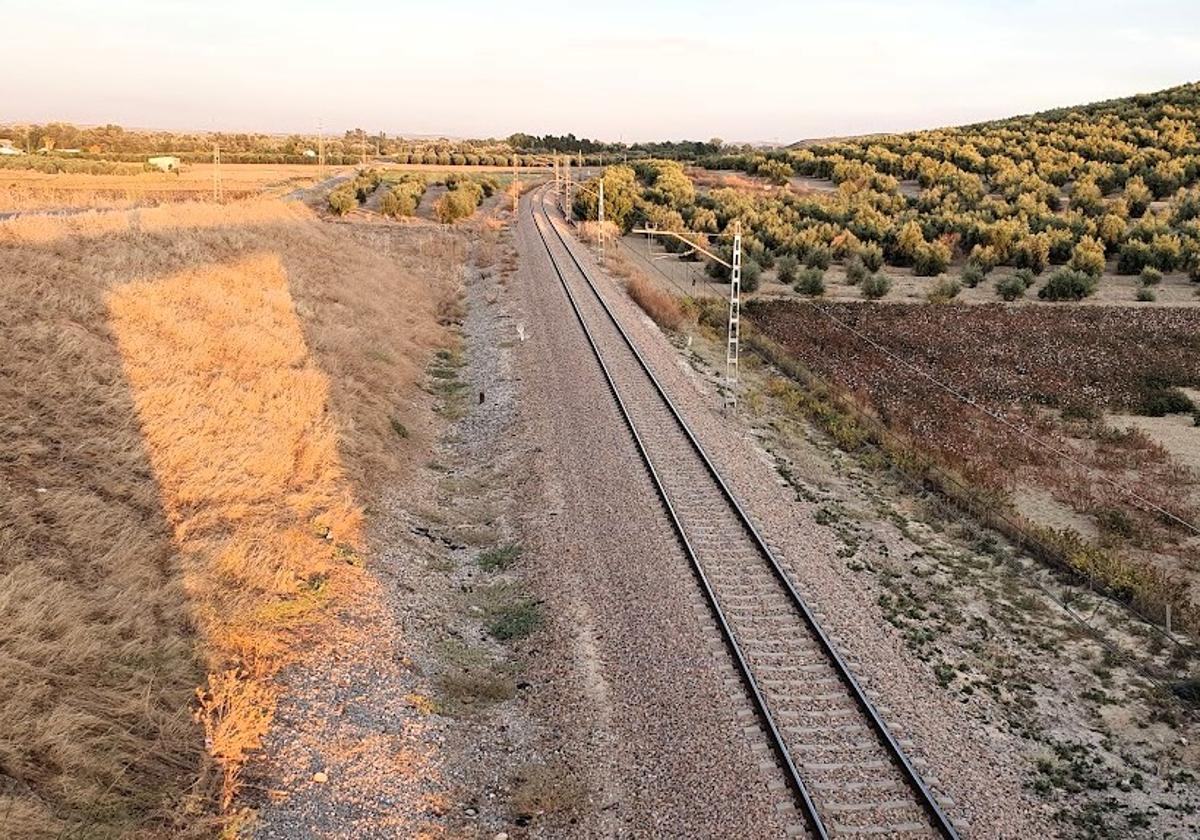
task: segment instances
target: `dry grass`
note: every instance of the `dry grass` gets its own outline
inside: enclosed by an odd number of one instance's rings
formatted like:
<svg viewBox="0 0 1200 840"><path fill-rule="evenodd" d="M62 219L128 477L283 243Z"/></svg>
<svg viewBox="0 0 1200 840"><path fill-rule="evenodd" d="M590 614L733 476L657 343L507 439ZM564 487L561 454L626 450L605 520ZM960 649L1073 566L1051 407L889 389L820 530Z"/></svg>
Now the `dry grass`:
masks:
<svg viewBox="0 0 1200 840"><path fill-rule="evenodd" d="M124 213L0 224L0 493L0 806L0 836L150 837L210 832L236 791L240 766L268 728L276 699L270 676L284 663L322 604L353 584L360 572L351 564L363 544L357 496L404 469L432 434L413 395L427 356L445 340L435 313L458 281L462 244L437 232L367 231L320 223L304 208L268 203L215 208L193 205L144 211L134 226ZM398 443L392 419L414 431Z"/></svg>
<svg viewBox="0 0 1200 840"><path fill-rule="evenodd" d="M661 327L668 330L678 330L684 322L685 314L678 299L660 288L640 274L633 274L626 282L626 288L631 298Z"/></svg>
<svg viewBox="0 0 1200 840"><path fill-rule="evenodd" d="M186 164L180 175L149 170L131 175L50 174L29 170L0 169L0 211L35 211L59 208L98 208L113 209L203 199L211 196L213 185L213 166L209 164ZM224 198L234 200L258 196L278 196L288 191L315 183L318 171L315 165L255 164L222 164L221 179Z"/></svg>

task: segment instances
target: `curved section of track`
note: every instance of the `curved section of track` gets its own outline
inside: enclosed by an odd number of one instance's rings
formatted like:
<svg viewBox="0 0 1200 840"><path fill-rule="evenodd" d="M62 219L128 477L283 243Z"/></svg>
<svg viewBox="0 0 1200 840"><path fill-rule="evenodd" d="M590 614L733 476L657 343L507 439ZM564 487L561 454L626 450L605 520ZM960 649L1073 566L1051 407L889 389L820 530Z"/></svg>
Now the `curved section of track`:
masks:
<svg viewBox="0 0 1200 840"><path fill-rule="evenodd" d="M544 207L545 189L530 197L531 214L549 258L651 476L787 778L815 836L958 837L955 828L886 727L884 722L615 316Z"/></svg>

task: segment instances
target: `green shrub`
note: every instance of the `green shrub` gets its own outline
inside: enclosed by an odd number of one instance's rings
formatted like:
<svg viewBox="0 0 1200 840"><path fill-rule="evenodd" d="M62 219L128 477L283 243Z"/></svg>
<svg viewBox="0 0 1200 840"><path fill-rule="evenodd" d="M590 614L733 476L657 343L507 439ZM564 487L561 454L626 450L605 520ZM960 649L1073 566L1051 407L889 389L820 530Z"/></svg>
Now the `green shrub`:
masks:
<svg viewBox="0 0 1200 840"><path fill-rule="evenodd" d="M1143 268L1152 262L1152 254L1148 244L1140 240L1130 240L1123 244L1118 251L1117 270L1119 274L1126 275L1139 274Z"/></svg>
<svg viewBox="0 0 1200 840"><path fill-rule="evenodd" d="M1152 302L1156 300L1156 294L1150 287L1140 287L1136 293L1136 300L1142 302Z"/></svg>
<svg viewBox="0 0 1200 840"><path fill-rule="evenodd" d="M864 298L875 300L883 298L890 291L892 284L891 280L883 274L875 273L861 281L860 286Z"/></svg>
<svg viewBox="0 0 1200 840"><path fill-rule="evenodd" d="M1023 283L1026 290L1033 286L1036 280L1036 276L1033 271L1027 268L1022 268L1016 270L1013 274L1014 277Z"/></svg>
<svg viewBox="0 0 1200 840"><path fill-rule="evenodd" d="M824 277L824 271L818 268L810 267L805 267L799 274L794 288L797 293L810 296L818 296L824 294L825 290Z"/></svg>
<svg viewBox="0 0 1200 840"><path fill-rule="evenodd" d="M1141 271L1140 276L1141 283L1147 287L1157 285L1162 282L1163 276L1162 272L1155 268L1148 266Z"/></svg>
<svg viewBox="0 0 1200 840"><path fill-rule="evenodd" d="M1142 414L1153 417L1161 417L1171 414L1186 414L1198 412L1197 406L1183 391L1176 387L1151 383L1143 390L1140 409Z"/></svg>
<svg viewBox="0 0 1200 840"><path fill-rule="evenodd" d="M874 243L867 243L860 248L858 254L864 266L871 272L877 272L883 267L884 261L884 253L882 247Z"/></svg>
<svg viewBox="0 0 1200 840"><path fill-rule="evenodd" d="M777 275L779 282L786 285L790 285L794 283L798 277L799 267L799 260L794 256L789 254L780 258L776 263Z"/></svg>
<svg viewBox="0 0 1200 840"><path fill-rule="evenodd" d="M947 277L943 277L937 281L928 293L927 297L930 303L946 303L952 300L961 292L962 286L957 280Z"/></svg>
<svg viewBox="0 0 1200 840"><path fill-rule="evenodd" d="M1012 301L1024 296L1026 291L1027 287L1023 279L1014 274L1001 278L996 284L996 294L1006 301Z"/></svg>
<svg viewBox="0 0 1200 840"><path fill-rule="evenodd" d="M823 271L829 268L832 261L832 254L829 248L822 246L815 246L809 250L805 257L805 265L810 268L817 268Z"/></svg>
<svg viewBox="0 0 1200 840"><path fill-rule="evenodd" d="M851 285L857 285L871 273L871 272L863 258L859 255L854 255L847 260L845 267L846 282Z"/></svg>
<svg viewBox="0 0 1200 840"><path fill-rule="evenodd" d="M757 167L756 174L765 178L773 184L778 185L786 185L793 174L793 170L791 166L785 162L774 160L768 160Z"/></svg>
<svg viewBox="0 0 1200 840"><path fill-rule="evenodd" d="M936 243L919 247L913 257L913 272L918 276L937 276L946 271L950 261L950 250L943 245Z"/></svg>
<svg viewBox="0 0 1200 840"><path fill-rule="evenodd" d="M741 268L741 290L748 293L756 291L759 287L761 280L762 268L753 258L743 261Z"/></svg>
<svg viewBox="0 0 1200 840"><path fill-rule="evenodd" d="M960 278L963 285L969 288L975 288L986 278L986 274L979 265L972 263L968 263L963 266Z"/></svg>
<svg viewBox="0 0 1200 840"><path fill-rule="evenodd" d="M344 215L357 206L358 202L353 187L348 185L343 185L330 192L327 200L329 208L332 212L339 216Z"/></svg>
<svg viewBox="0 0 1200 840"><path fill-rule="evenodd" d="M434 207L435 215L440 222L448 224L471 216L483 198L483 191L480 185L472 181L460 181L455 188L448 191L438 200Z"/></svg>
<svg viewBox="0 0 1200 840"><path fill-rule="evenodd" d="M994 269L998 262L998 257L994 249L989 246L979 245L975 245L967 258L968 264L977 266L985 275Z"/></svg>
<svg viewBox="0 0 1200 840"><path fill-rule="evenodd" d="M1094 294L1098 284L1097 278L1089 274L1069 268L1060 268L1052 274L1047 282L1038 292L1039 298L1054 301L1073 300L1077 301Z"/></svg>
<svg viewBox="0 0 1200 840"><path fill-rule="evenodd" d="M1104 273L1105 266L1105 253L1103 245L1093 237L1085 237L1079 241L1073 249L1069 265L1071 269L1097 277Z"/></svg>

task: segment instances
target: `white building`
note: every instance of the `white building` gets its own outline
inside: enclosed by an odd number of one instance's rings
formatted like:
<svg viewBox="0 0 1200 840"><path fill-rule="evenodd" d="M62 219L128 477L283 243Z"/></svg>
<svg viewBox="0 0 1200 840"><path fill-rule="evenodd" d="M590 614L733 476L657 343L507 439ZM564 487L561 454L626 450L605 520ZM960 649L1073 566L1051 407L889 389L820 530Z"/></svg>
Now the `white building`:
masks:
<svg viewBox="0 0 1200 840"><path fill-rule="evenodd" d="M156 156L148 158L147 163L150 167L156 168L164 172L178 172L180 165L180 159L175 156Z"/></svg>

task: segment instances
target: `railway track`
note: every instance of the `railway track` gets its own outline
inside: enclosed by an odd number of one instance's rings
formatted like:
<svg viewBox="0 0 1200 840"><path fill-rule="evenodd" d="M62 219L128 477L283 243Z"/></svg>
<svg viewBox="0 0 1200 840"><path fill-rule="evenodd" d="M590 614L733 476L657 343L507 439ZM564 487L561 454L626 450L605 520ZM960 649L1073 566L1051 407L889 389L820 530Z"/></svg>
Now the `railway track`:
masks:
<svg viewBox="0 0 1200 840"><path fill-rule="evenodd" d="M690 562L760 720L813 836L821 838L861 836L958 838L957 831L911 763L699 443L631 341L544 206L545 188L530 197L530 212L553 267L598 362Z"/></svg>

